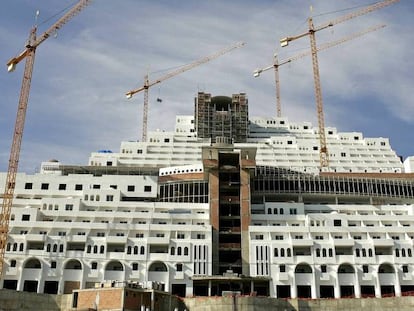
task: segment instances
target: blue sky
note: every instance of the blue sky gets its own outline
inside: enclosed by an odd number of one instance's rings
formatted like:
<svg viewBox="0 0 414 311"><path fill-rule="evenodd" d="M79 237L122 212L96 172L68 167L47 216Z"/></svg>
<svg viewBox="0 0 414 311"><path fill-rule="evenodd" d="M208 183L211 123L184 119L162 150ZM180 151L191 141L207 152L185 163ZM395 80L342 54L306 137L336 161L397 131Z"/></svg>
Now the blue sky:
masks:
<svg viewBox="0 0 414 311"><path fill-rule="evenodd" d="M61 28L56 38L50 37L37 48L35 64L21 153L19 171L34 173L43 160L57 159L66 164L87 164L89 153L101 149L119 150L120 141L141 139L143 93L137 94L130 100L125 99L124 93L142 85L145 73L150 71L150 80L160 77L173 68L214 53L239 41L247 42L245 46L150 88L149 130L173 130L176 114L192 115L195 96L199 90L216 95L228 95L245 91L249 99L250 116L275 116L275 85L272 71L265 72L258 78L252 77L253 70L271 65L276 50L281 60L310 48L307 37L292 42L288 47L281 49L278 43L280 38L305 32L311 4L316 26L372 3L370 0L274 0L250 1L241 0L177 1L96 0ZM329 42L378 24L387 24L385 28L319 53L319 61L326 126L337 127L339 131L362 131L365 137L389 137L393 147L403 158L414 154L414 100L411 94L414 81L414 63L412 59L414 48L414 1L402 0L393 5L337 25L317 33L317 44ZM9 59L22 51L30 29L35 23L35 13L39 9L38 34L42 33L57 20L50 18L75 1L69 0L2 0L0 14L0 60L4 65L0 73L0 171L6 171L21 84L24 62L20 63L14 73L8 73L5 64ZM317 126L311 58L306 57L280 68L282 114L292 121L310 121ZM162 104L156 102L157 97L163 98Z"/></svg>

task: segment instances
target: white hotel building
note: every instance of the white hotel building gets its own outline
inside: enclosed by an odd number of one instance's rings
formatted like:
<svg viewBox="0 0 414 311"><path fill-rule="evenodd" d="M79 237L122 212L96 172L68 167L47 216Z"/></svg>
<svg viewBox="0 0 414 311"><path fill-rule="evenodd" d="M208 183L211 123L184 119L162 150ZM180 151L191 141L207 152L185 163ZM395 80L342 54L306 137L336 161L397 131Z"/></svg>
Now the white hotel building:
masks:
<svg viewBox="0 0 414 311"><path fill-rule="evenodd" d="M329 168L321 172L319 168L319 137L317 128L308 123L293 123L284 118L248 118L247 96L242 93L228 97L199 93L196 99L194 116L177 116L175 132L151 132L147 142L122 142L119 152L104 150L90 154L88 166L63 165L57 161L43 162L40 173L30 174L18 173L6 253L5 272L0 287L40 293L69 293L74 289L92 288L101 283L132 282L144 287L156 284L163 290L182 296L199 296L220 295L229 291L283 298L289 297L326 298L402 295L414 290L413 240L414 236L414 189L413 158L408 158L404 164L391 148L387 138L366 138L359 132L342 133L333 128L326 128ZM5 185L6 173L0 173L0 186Z"/></svg>

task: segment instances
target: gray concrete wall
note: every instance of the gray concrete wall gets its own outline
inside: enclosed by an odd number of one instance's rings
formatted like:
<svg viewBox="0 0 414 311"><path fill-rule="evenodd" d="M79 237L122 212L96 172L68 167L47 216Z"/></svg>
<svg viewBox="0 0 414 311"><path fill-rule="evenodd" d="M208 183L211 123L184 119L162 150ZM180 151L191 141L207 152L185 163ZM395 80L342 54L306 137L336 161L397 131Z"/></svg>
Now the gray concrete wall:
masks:
<svg viewBox="0 0 414 311"><path fill-rule="evenodd" d="M58 295L60 296L53 295L24 292L14 291L15 290L0 289L0 311L31 311L35 310L50 311L60 311L62 303L64 302L68 295Z"/></svg>
<svg viewBox="0 0 414 311"><path fill-rule="evenodd" d="M350 310L355 311L359 310L368 311L410 311L414 310L414 297L404 297L354 299L323 299L309 300L291 299L287 300L281 299L262 297L208 297L184 298L185 307L176 301L171 304L170 300L166 298L161 304L163 305L162 310L168 303L168 308L164 311L169 311L170 306L176 307L181 311L185 309L188 311L348 311ZM12 290L0 289L0 311L31 311L35 310L48 311L71 311L71 295L54 295L19 292Z"/></svg>
<svg viewBox="0 0 414 311"><path fill-rule="evenodd" d="M292 299L286 300L263 297L201 297L199 298L187 298L183 300L187 306L187 310L192 311L347 311L351 310L355 311L359 310L370 311L410 311L414 310L414 297L385 298L375 299L377 298L355 299L326 299L304 300Z"/></svg>

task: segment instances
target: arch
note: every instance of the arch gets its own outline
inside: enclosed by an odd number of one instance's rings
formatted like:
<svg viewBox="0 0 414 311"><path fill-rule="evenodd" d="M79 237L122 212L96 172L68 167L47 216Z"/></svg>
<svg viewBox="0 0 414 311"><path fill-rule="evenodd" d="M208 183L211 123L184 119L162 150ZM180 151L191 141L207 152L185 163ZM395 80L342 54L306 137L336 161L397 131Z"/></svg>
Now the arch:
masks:
<svg viewBox="0 0 414 311"><path fill-rule="evenodd" d="M171 247L170 253L171 255L175 255L175 248L173 247Z"/></svg>
<svg viewBox="0 0 414 311"><path fill-rule="evenodd" d="M138 254L138 246L134 246L134 254Z"/></svg>
<svg viewBox="0 0 414 311"><path fill-rule="evenodd" d="M31 269L41 269L41 261L36 258L31 258L27 260L24 265L24 268Z"/></svg>
<svg viewBox="0 0 414 311"><path fill-rule="evenodd" d="M142 246L140 248L140 254L143 255L145 254L145 248L146 247Z"/></svg>
<svg viewBox="0 0 414 311"><path fill-rule="evenodd" d="M108 263L105 268L105 271L124 271L124 267L122 263L120 261L114 260Z"/></svg>
<svg viewBox="0 0 414 311"><path fill-rule="evenodd" d="M395 273L395 269L394 268L391 264L387 263L384 263L380 265L378 269L378 273Z"/></svg>
<svg viewBox="0 0 414 311"><path fill-rule="evenodd" d="M188 247L184 247L184 255L187 256L188 256L189 252L189 251Z"/></svg>
<svg viewBox="0 0 414 311"><path fill-rule="evenodd" d="M58 248L57 244L54 244L53 247L53 252L57 252L57 246Z"/></svg>
<svg viewBox="0 0 414 311"><path fill-rule="evenodd" d="M64 269L73 270L82 270L82 265L80 261L76 259L71 259L64 265Z"/></svg>
<svg viewBox="0 0 414 311"><path fill-rule="evenodd" d="M355 273L355 270L353 266L349 264L341 264L338 268L338 274L351 274Z"/></svg>
<svg viewBox="0 0 414 311"><path fill-rule="evenodd" d="M303 263L302 264L298 264L295 269L295 273L312 273L312 269L310 265Z"/></svg>
<svg viewBox="0 0 414 311"><path fill-rule="evenodd" d="M131 254L132 252L132 246L128 245L130 246L127 246L127 254Z"/></svg>
<svg viewBox="0 0 414 311"><path fill-rule="evenodd" d="M151 272L168 272L167 267L164 263L160 261L155 261L157 262L154 262L150 265L149 270Z"/></svg>

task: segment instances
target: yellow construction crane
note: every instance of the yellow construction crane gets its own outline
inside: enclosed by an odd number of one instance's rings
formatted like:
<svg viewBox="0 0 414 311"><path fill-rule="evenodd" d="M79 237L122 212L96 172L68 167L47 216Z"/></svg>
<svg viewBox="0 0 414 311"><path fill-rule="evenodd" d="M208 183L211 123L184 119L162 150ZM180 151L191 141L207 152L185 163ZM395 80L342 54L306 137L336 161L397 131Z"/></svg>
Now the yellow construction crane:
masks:
<svg viewBox="0 0 414 311"><path fill-rule="evenodd" d="M280 88L279 71L279 67L283 65L287 64L304 57L311 55L311 51L308 50L301 53L295 55L291 57L285 59L279 62L278 57L276 53L274 55L274 61L272 65L260 69L256 69L253 73L254 77L259 77L261 73L273 68L275 73L276 97L276 107L277 117L282 117L281 110ZM385 27L386 25L382 24L382 25L373 26L361 32L352 34L335 41L326 43L321 45L317 48L317 52L322 51L338 45L369 33Z"/></svg>
<svg viewBox="0 0 414 311"><path fill-rule="evenodd" d="M91 2L91 0L81 0L75 5L63 16L39 37L36 37L37 26L33 27L30 32L29 39L23 51L17 56L8 61L7 66L9 72L13 71L18 63L24 59L26 59L19 101L17 114L10 154L8 170L6 180L5 188L3 196L2 207L0 218L0 281L3 275L5 249L7 241L9 226L9 220L12 206L19 160L22 139L31 81L34 63L36 48L52 34L53 34Z"/></svg>
<svg viewBox="0 0 414 311"><path fill-rule="evenodd" d="M317 54L316 38L315 33L319 31L349 20L369 13L373 11L394 4L400 0L386 0L368 6L360 10L352 12L348 14L323 24L317 27L314 26L312 16L308 20L308 31L298 35L284 38L280 40L281 47L286 47L290 42L309 35L310 41L314 79L314 84L317 112L319 132L320 148L320 165L321 169L329 167L329 159L326 141L324 119L322 95L320 80L319 68Z"/></svg>
<svg viewBox="0 0 414 311"><path fill-rule="evenodd" d="M144 85L136 89L130 91L126 93L126 98L131 98L135 94L139 92L144 91L144 101L143 114L142 137L142 141L146 142L147 138L147 133L148 111L148 89L154 85L177 75L209 61L218 57L233 50L241 47L246 44L243 42L239 42L218 52L209 56L207 56L193 62L183 66L155 80L150 82L149 80L148 73L144 78Z"/></svg>

